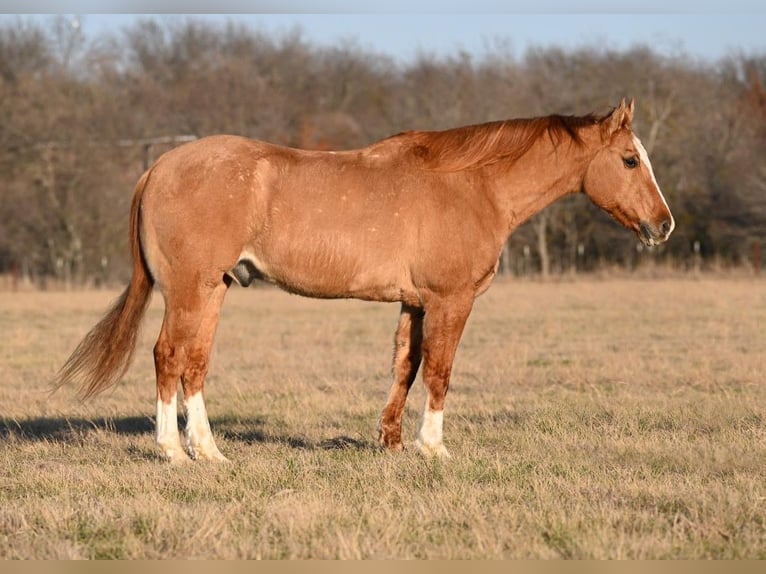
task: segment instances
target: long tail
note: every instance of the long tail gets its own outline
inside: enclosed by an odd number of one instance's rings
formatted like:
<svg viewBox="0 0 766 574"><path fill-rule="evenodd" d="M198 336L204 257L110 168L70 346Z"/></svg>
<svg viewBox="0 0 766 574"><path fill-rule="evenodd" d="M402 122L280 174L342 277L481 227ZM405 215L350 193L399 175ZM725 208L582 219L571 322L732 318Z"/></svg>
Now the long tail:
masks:
<svg viewBox="0 0 766 574"><path fill-rule="evenodd" d="M148 305L154 281L149 272L141 250L139 231L139 210L143 193L149 178L150 169L141 178L137 184L132 203L130 219L130 245L133 263L133 273L129 284L107 313L82 340L54 379L54 390L69 383L80 384L79 396L85 400L117 384L131 364L138 336L140 324Z"/></svg>

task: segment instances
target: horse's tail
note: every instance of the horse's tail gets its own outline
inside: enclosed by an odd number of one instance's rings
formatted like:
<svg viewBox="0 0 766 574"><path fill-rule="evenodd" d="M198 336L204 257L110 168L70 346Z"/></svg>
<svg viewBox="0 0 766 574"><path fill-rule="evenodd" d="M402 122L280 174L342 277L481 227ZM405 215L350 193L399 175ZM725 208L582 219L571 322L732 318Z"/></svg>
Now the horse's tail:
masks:
<svg viewBox="0 0 766 574"><path fill-rule="evenodd" d="M129 284L107 313L82 340L54 379L54 390L66 384L75 383L80 384L79 396L85 400L117 384L130 366L138 336L140 324L148 305L154 281L146 264L141 248L139 230L139 213L141 201L151 170L147 170L136 185L131 209L129 237L133 266L133 273Z"/></svg>

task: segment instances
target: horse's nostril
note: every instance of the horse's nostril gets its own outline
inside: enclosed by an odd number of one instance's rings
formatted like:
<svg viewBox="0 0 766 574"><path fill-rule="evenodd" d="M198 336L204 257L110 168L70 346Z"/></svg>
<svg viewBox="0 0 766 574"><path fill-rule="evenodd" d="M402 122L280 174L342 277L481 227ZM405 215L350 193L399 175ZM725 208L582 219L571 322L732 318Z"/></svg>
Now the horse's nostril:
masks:
<svg viewBox="0 0 766 574"><path fill-rule="evenodd" d="M661 223L660 228L661 232L663 236L667 236L670 232L672 224L670 220L666 219Z"/></svg>

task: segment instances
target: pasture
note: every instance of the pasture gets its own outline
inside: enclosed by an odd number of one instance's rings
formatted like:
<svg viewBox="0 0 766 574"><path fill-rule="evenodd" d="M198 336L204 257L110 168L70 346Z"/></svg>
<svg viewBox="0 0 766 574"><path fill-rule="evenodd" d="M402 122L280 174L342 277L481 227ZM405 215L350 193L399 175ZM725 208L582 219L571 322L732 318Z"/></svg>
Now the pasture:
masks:
<svg viewBox="0 0 766 574"><path fill-rule="evenodd" d="M99 319L117 292L0 293L0 558L766 558L766 285L761 278L718 278L649 280L608 278L543 283L500 280L476 302L457 355L445 412L445 443L454 458L444 461L424 459L411 447L399 454L377 449L377 417L387 398L397 305L301 299L270 288L232 289L224 305L206 388L208 410L218 445L231 463L171 466L161 461L153 442L155 395L152 349L162 318L162 300L155 292L132 368L117 388L81 405L71 388L49 396L48 382L83 335ZM404 413L404 435L411 443L426 394L418 377Z"/></svg>

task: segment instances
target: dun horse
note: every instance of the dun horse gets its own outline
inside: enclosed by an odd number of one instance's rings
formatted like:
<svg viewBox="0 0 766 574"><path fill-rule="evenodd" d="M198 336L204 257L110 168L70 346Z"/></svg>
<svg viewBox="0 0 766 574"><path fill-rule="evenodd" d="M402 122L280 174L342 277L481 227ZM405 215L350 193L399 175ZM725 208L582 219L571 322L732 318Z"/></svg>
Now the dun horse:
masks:
<svg viewBox="0 0 766 574"><path fill-rule="evenodd" d="M213 440L203 398L210 351L224 297L232 281L247 287L255 278L269 281L290 292L316 298L349 298L402 303L394 341L393 384L379 420L379 441L385 448L402 449L401 426L404 403L422 361L427 396L415 444L426 455L449 456L443 444L443 413L454 356L474 299L490 286L504 242L520 224L562 196L580 191L651 247L668 239L675 223L656 182L646 150L631 129L634 106L623 101L606 116L552 116L496 122L436 132L405 132L358 150L338 152L303 151L232 136L213 136L184 145L162 155L137 183L129 222L134 274L128 286L102 320L84 338L57 376L57 385L78 381L85 398L116 384L130 365L138 328L155 283L165 300L165 317L154 350L157 392L156 443L171 462L199 459L225 460ZM180 379L187 422L184 449L177 425L177 386Z"/></svg>

